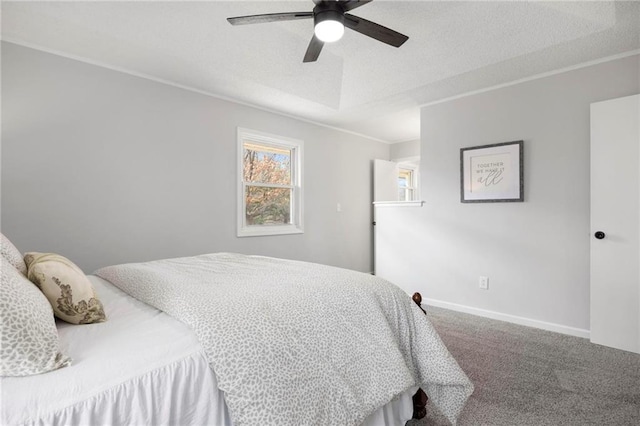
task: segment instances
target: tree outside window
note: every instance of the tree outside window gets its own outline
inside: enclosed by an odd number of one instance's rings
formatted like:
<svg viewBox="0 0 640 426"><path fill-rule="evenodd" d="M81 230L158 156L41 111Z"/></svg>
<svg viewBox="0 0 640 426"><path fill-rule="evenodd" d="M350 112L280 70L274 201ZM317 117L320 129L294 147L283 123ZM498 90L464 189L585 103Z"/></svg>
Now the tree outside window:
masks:
<svg viewBox="0 0 640 426"><path fill-rule="evenodd" d="M245 184L245 213L247 225L291 224L291 193L293 189L291 178L291 150L272 147L245 142L243 160L243 176Z"/></svg>

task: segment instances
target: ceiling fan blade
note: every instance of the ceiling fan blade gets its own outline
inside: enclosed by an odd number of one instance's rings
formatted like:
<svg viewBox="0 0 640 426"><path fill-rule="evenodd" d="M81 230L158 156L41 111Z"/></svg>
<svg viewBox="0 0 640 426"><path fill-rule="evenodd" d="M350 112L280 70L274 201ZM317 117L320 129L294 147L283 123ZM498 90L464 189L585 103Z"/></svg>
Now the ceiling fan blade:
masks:
<svg viewBox="0 0 640 426"><path fill-rule="evenodd" d="M358 7L365 5L369 3L374 0L347 0L342 2L342 6L344 11L347 12Z"/></svg>
<svg viewBox="0 0 640 426"><path fill-rule="evenodd" d="M309 44L303 60L303 62L313 62L317 60L322 49L324 44L321 40L317 38L314 34Z"/></svg>
<svg viewBox="0 0 640 426"><path fill-rule="evenodd" d="M353 30L382 42L395 47L400 47L403 43L407 41L409 37L383 26L354 15L349 14L345 14L344 25Z"/></svg>
<svg viewBox="0 0 640 426"><path fill-rule="evenodd" d="M280 13L264 14L233 17L227 18L228 22L233 25L241 25L263 23L295 20L313 18L313 12L290 12L286 13Z"/></svg>

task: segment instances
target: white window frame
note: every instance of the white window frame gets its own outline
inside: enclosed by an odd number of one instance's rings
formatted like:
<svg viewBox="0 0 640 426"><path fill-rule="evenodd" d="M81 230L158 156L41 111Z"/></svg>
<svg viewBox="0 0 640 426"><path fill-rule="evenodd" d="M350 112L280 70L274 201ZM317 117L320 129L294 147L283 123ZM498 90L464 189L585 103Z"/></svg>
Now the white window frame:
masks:
<svg viewBox="0 0 640 426"><path fill-rule="evenodd" d="M403 201L415 201L420 199L419 188L419 183L418 168L416 165L405 163L398 163L398 173L402 170L406 170L410 171L411 181L407 183L410 185L405 188L405 194L408 190L412 195L410 199Z"/></svg>
<svg viewBox="0 0 640 426"><path fill-rule="evenodd" d="M237 132L238 170L237 177L237 237L244 237L275 235L298 234L304 232L303 223L303 192L302 177L303 155L303 141L295 139L238 127ZM246 225L246 200L245 196L247 184L244 180L243 169L244 142L253 143L291 150L291 186L292 190L291 205L291 224L279 225ZM280 187L280 185L263 184L259 186L269 186ZM288 188L290 186L281 186Z"/></svg>

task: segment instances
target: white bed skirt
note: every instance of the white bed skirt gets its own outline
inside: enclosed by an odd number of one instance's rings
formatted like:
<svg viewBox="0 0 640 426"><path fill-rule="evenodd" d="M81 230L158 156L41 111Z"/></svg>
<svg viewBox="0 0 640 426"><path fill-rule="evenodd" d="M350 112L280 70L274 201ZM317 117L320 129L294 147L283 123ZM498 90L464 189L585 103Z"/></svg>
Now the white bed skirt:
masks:
<svg viewBox="0 0 640 426"><path fill-rule="evenodd" d="M225 425L230 424L222 395L217 389L213 375L203 354L197 354L152 371L65 408L28 422L25 424L46 426L57 425L216 425Z"/></svg>

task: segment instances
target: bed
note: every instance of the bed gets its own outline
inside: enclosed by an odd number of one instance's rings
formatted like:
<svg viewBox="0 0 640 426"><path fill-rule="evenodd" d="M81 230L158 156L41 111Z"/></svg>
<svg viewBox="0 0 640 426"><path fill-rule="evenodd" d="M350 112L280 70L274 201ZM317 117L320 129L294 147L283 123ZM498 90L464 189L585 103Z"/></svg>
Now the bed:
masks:
<svg viewBox="0 0 640 426"><path fill-rule="evenodd" d="M437 337L434 344L425 346L432 365L427 371L419 364L402 366L396 373L386 365L378 371L365 359L355 362L330 348L313 362L337 371L309 373L310 367L294 362L299 354L319 351L321 346L330 346L341 332L333 330L306 340L305 332L318 333L323 315L332 319L327 324L356 324L360 321L371 322L377 308L366 304L364 310L353 307L353 296L362 300L361 286L379 285L386 296L401 297L398 289L374 277L327 266L255 256L220 253L200 256L102 268L89 278L101 299L108 316L107 322L79 326L57 322L62 351L74 359L71 366L35 376L2 378L0 382L2 401L0 424L77 425L180 425L307 424L311 425L362 424L367 426L402 425L414 415L416 393L421 386L454 423L473 387L448 353L431 357L444 347ZM418 330L402 326L402 333L418 334L431 326L419 309L406 295L412 314L408 319L398 308L382 321L393 340L394 327L407 321L420 323ZM260 352L259 358L270 351L275 351L266 363L243 368L251 359L235 363L234 353L228 349L230 345ZM291 389L265 388L264 381L278 383L281 365L293 365L285 381ZM329 292L341 294L327 304L314 287L300 281L310 276ZM222 301L217 304L206 301L200 285L204 281L215 282L215 292ZM278 309L288 310L299 301L306 306L302 313L276 320ZM239 337L225 334L241 318L254 317L254 325L241 324ZM413 364L411 352L420 347L390 351L405 357L400 362ZM372 330L358 330L355 334L364 334L358 345L370 340ZM356 281L366 283L359 286L340 287ZM262 335L275 329L279 332L260 340ZM281 290L290 296L282 304ZM286 340L281 348L270 342ZM422 344L411 337L409 346ZM183 294L189 286L195 289L191 294ZM216 343L225 340L221 353ZM262 382L253 388L247 381ZM292 358L286 362L278 361L287 355ZM261 288L264 294L255 294L255 288ZM247 338L259 343L246 344ZM372 298L374 305L384 302ZM299 290L292 294L291 284ZM389 347L379 353L388 355ZM364 382L366 389L356 388ZM242 311L238 317L232 311Z"/></svg>

